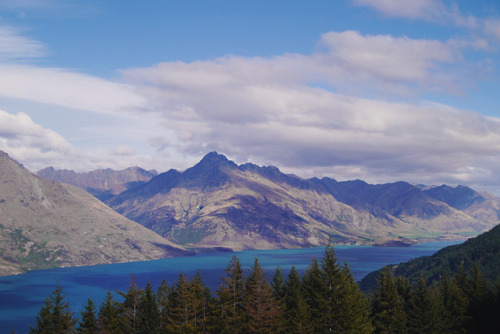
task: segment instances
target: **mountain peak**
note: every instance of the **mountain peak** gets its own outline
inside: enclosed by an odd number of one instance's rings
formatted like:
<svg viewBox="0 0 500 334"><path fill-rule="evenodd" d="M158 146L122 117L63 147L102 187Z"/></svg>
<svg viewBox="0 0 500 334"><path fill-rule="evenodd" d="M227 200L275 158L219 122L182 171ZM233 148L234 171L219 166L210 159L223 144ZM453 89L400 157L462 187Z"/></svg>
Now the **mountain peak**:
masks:
<svg viewBox="0 0 500 334"><path fill-rule="evenodd" d="M216 151L214 151L207 153L202 159L200 162L201 163L225 163L229 162L228 158L225 155L217 153Z"/></svg>

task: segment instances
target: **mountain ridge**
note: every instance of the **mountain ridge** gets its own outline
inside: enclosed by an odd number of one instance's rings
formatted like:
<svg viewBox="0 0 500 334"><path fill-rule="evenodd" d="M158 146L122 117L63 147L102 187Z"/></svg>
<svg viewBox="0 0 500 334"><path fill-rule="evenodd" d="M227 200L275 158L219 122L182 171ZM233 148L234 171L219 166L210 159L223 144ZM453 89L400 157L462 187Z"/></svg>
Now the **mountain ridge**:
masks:
<svg viewBox="0 0 500 334"><path fill-rule="evenodd" d="M306 180L296 176L283 173L273 166L262 167L249 163L238 165L216 152L210 152L197 164L183 172L173 170L157 175L145 184L125 191L105 201L115 210L155 231L169 240L189 246L198 245L226 246L238 249L304 247L324 245L331 237L336 243L355 244L382 244L386 242L412 242L428 240L461 238L479 233L499 223L499 198L493 197L474 202L460 210L427 194L421 188L403 181L373 186L361 180L339 182L329 178L314 178ZM482 196L471 189L473 197ZM458 188L457 194L464 189Z"/></svg>
<svg viewBox="0 0 500 334"><path fill-rule="evenodd" d="M140 225L123 217L85 191L77 187L41 178L31 173L10 157L7 153L0 151L0 243L1 247L0 258L0 275L18 274L35 269L66 266L75 266L137 261L193 254L184 248L168 241Z"/></svg>

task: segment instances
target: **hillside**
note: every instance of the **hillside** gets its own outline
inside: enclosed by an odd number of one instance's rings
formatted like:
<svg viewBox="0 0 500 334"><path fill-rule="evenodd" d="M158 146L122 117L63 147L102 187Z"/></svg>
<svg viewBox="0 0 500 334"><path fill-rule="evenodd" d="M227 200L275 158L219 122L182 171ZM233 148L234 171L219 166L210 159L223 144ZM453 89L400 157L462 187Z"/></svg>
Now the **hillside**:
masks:
<svg viewBox="0 0 500 334"><path fill-rule="evenodd" d="M421 274L430 282L440 280L447 273L451 276L455 275L459 270L462 264L466 272L469 272L475 264L478 264L483 276L492 286L497 282L500 275L500 225L497 225L489 231L468 240L462 244L447 247L442 249L431 256L418 258L405 263L391 265L369 274L360 282L362 289L366 291L371 290L376 284L376 280L379 275L380 271L388 269L392 270L395 276L402 276L410 279L410 281L416 281Z"/></svg>
<svg viewBox="0 0 500 334"><path fill-rule="evenodd" d="M304 180L296 176L282 173L275 167L262 167L252 164L237 165L222 155L213 152L206 155L199 163L183 172L172 170L152 178L149 182L124 192L105 202L118 212L158 233L173 242L196 247L211 246L223 246L235 249L253 249L303 247L325 245L330 237L337 243L352 244L387 244L396 243L410 244L416 241L460 238L477 234L490 228L498 223L498 199L494 197L472 203L466 210L460 210L447 203L428 195L418 187L405 182L401 182L379 185L371 185L361 181L338 182L330 178Z"/></svg>
<svg viewBox="0 0 500 334"><path fill-rule="evenodd" d="M51 166L37 172L37 175L44 178L80 187L103 201L128 189L133 188L146 182L158 174L156 171L148 171L138 167L131 167L124 170L118 171L110 169L102 169L84 173L78 173L72 170L56 170Z"/></svg>
<svg viewBox="0 0 500 334"><path fill-rule="evenodd" d="M156 259L191 254L179 246L175 245L142 226L123 217L86 192L76 187L44 179L30 173L6 154L0 151L0 275L18 274L32 269L65 266L74 266Z"/></svg>

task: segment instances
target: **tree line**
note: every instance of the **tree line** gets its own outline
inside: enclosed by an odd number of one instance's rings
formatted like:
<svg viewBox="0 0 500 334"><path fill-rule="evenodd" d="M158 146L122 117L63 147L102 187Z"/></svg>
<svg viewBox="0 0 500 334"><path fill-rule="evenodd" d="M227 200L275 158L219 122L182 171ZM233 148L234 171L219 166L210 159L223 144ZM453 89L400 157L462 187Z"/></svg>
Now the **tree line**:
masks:
<svg viewBox="0 0 500 334"><path fill-rule="evenodd" d="M475 333L500 332L500 285L490 289L477 266L467 274L464 270L452 277L444 277L442 281L429 286L423 277L412 285L407 279L393 276L390 271L383 271L378 280L378 285L372 294L366 295L360 290L347 264L342 265L338 262L333 246L328 245L321 260L314 259L302 277L293 266L286 279L279 267L269 281L257 258L246 277L239 260L235 255L226 268L219 287L213 292L205 285L199 272L191 278L180 272L178 279L170 285L164 280L155 291L149 282L144 288L138 287L133 275L127 292L115 292L121 301L117 301L114 293L108 292L103 303L98 308L90 298L78 319L70 311L69 304L65 302L62 289L59 285L47 299L40 310L35 323L29 333L77 333L81 334L148 333L382 333Z"/></svg>

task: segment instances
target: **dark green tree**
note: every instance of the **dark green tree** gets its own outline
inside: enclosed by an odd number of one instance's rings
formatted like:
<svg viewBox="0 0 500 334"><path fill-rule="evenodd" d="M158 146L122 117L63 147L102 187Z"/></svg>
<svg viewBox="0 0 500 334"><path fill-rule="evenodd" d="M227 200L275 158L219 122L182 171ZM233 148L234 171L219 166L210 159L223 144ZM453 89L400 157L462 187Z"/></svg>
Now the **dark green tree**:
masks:
<svg viewBox="0 0 500 334"><path fill-rule="evenodd" d="M168 316L168 300L171 293L171 290L166 281L163 279L156 293L158 302L158 308L160 316L160 322L159 326L160 330L160 333L166 333L167 328Z"/></svg>
<svg viewBox="0 0 500 334"><path fill-rule="evenodd" d="M468 302L465 293L460 288L453 278L452 279L447 274L440 283L440 288L441 298L443 302L444 310L444 323L445 327L444 330L449 333L467 333L465 328L467 319L466 314L468 306Z"/></svg>
<svg viewBox="0 0 500 334"><path fill-rule="evenodd" d="M242 333L244 329L244 325L246 321L246 314L243 306L243 302L245 294L245 279L239 259L234 255L225 270L225 276L223 276L221 285L216 292L217 298L216 323L215 332L222 333Z"/></svg>
<svg viewBox="0 0 500 334"><path fill-rule="evenodd" d="M314 333L325 333L329 331L329 324L325 319L325 314L328 307L327 292L327 288L322 277L322 273L317 259L313 259L303 276L302 283L305 299L310 316L312 328Z"/></svg>
<svg viewBox="0 0 500 334"><path fill-rule="evenodd" d="M283 301L284 310L285 330L286 333L298 333L300 334L313 333L313 328L311 324L311 318L307 304L305 300L301 279L295 267L293 266L288 276L283 288L284 292Z"/></svg>
<svg viewBox="0 0 500 334"><path fill-rule="evenodd" d="M155 334L159 333L160 327L160 314L158 306L157 300L150 282L148 282L143 292L140 297L139 306L140 313L139 314L138 321L139 333L144 334Z"/></svg>
<svg viewBox="0 0 500 334"><path fill-rule="evenodd" d="M412 295L410 301L409 312L407 316L407 327L410 334L426 333L433 334L443 333L445 329L444 320L442 316L444 312L438 289L435 286L427 287L426 281L421 275L412 291Z"/></svg>
<svg viewBox="0 0 500 334"><path fill-rule="evenodd" d="M333 245L330 242L325 249L324 255L321 261L321 273L320 277L322 278L324 287L324 292L326 299L326 304L323 312L324 316L322 322L325 326L323 330L330 332L338 332L342 330L342 326L340 322L345 318L345 308L343 304L345 291L344 291L344 283L342 273L335 252Z"/></svg>
<svg viewBox="0 0 500 334"><path fill-rule="evenodd" d="M96 312L96 307L92 299L88 298L87 306L86 304L84 309L81 313L81 319L78 324L77 333L80 334L98 334L98 324Z"/></svg>
<svg viewBox="0 0 500 334"><path fill-rule="evenodd" d="M211 292L209 288L204 284L201 274L198 270L190 283L190 287L193 311L193 325L197 333L208 333L210 328L212 328L214 320L212 315L213 309L213 302Z"/></svg>
<svg viewBox="0 0 500 334"><path fill-rule="evenodd" d="M48 334L52 333L53 329L53 323L52 308L53 306L49 298L47 298L44 305L41 308L38 314L36 323L35 327L30 327L30 334L36 334L34 333L43 334Z"/></svg>
<svg viewBox="0 0 500 334"><path fill-rule="evenodd" d="M127 332L127 324L123 315L123 310L122 305L114 300L112 294L109 290L106 295L105 300L100 307L98 315L98 319L99 329L101 333L112 334L118 334L122 333Z"/></svg>
<svg viewBox="0 0 500 334"><path fill-rule="evenodd" d="M284 279L283 274L279 265L276 269L271 282L271 287L275 297L278 299L282 299L284 296Z"/></svg>
<svg viewBox="0 0 500 334"><path fill-rule="evenodd" d="M56 289L55 289L42 307L37 318L37 322L36 327L31 327L30 333L71 333L75 330L76 321L69 309L69 303L65 302L61 286L57 285Z"/></svg>
<svg viewBox="0 0 500 334"><path fill-rule="evenodd" d="M190 283L188 277L181 272L172 289L172 292L168 299L167 332L172 333L195 333L195 328L192 321L193 315L192 296L190 292Z"/></svg>
<svg viewBox="0 0 500 334"><path fill-rule="evenodd" d="M281 318L281 311L279 303L276 299L270 286L266 278L266 275L261 266L257 258L256 258L250 272L250 274L246 283L246 292L244 302L244 306L247 316L247 328L250 333L275 333L279 331L279 321Z"/></svg>
<svg viewBox="0 0 500 334"><path fill-rule="evenodd" d="M381 272L377 281L378 285L374 292L373 299L373 322L375 329L375 333L391 334L406 333L406 316L403 299L398 292L393 277L392 272L388 270L385 270Z"/></svg>
<svg viewBox="0 0 500 334"><path fill-rule="evenodd" d="M340 332L347 333L372 333L373 331L372 323L370 317L370 310L367 298L361 291L353 276L346 261L341 273L342 287L341 286L339 297L341 301L340 306L339 314L341 314L340 318L337 322L340 328Z"/></svg>
<svg viewBox="0 0 500 334"><path fill-rule="evenodd" d="M128 290L126 293L121 292L117 291L118 294L122 296L124 300L122 304L123 308L123 314L125 321L127 325L127 329L128 333L133 334L138 333L138 325L140 309L139 308L139 302L143 291L137 286L136 279L131 273L130 275L130 282Z"/></svg>

